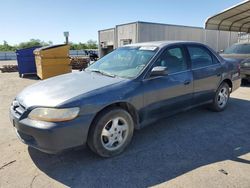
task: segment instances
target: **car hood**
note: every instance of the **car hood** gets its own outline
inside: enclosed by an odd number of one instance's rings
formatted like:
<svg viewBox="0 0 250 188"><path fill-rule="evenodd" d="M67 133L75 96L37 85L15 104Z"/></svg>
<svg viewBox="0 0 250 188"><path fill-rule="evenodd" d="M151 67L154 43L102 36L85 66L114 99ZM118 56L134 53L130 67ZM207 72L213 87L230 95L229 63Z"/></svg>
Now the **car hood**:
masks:
<svg viewBox="0 0 250 188"><path fill-rule="evenodd" d="M62 103L79 95L90 92L97 89L115 84L123 81L127 79L115 77L114 78L102 75L97 73L92 72L88 72L82 71L84 72L71 73L51 78L32 85L24 89L16 98L18 102L27 108L34 106L42 106L55 107Z"/></svg>

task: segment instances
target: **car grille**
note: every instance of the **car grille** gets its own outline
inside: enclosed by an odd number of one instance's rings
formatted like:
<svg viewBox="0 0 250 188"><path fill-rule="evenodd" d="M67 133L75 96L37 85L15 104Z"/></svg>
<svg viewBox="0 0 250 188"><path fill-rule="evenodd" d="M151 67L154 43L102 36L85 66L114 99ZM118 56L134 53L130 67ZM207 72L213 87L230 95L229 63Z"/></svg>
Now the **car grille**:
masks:
<svg viewBox="0 0 250 188"><path fill-rule="evenodd" d="M22 115L25 111L26 110L24 106L20 104L17 100L14 100L12 103L11 107L13 111L18 118L22 116Z"/></svg>

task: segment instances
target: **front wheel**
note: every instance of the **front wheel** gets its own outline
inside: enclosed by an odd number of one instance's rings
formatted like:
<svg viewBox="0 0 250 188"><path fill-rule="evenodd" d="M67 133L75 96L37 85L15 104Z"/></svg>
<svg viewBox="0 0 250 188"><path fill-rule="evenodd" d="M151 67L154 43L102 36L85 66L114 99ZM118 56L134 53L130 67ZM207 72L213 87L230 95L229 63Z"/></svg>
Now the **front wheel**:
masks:
<svg viewBox="0 0 250 188"><path fill-rule="evenodd" d="M88 144L91 150L103 157L111 157L120 154L127 147L131 140L133 135L134 127L134 122L130 114L126 111L120 108L114 108L107 110L98 115L90 129L88 140Z"/></svg>
<svg viewBox="0 0 250 188"><path fill-rule="evenodd" d="M218 89L217 90L211 106L212 110L219 112L219 111L223 111L226 107L227 106L230 95L230 92L229 87L227 83L222 83Z"/></svg>

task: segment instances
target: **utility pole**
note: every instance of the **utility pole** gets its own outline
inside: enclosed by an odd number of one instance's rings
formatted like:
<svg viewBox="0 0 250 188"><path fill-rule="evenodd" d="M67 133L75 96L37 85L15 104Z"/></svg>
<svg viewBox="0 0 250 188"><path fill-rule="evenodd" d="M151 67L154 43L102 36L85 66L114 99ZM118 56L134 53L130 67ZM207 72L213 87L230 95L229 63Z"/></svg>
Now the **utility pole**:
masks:
<svg viewBox="0 0 250 188"><path fill-rule="evenodd" d="M68 40L69 36L69 32L67 30L65 33L64 31L65 43L68 44L69 42L69 38Z"/></svg>

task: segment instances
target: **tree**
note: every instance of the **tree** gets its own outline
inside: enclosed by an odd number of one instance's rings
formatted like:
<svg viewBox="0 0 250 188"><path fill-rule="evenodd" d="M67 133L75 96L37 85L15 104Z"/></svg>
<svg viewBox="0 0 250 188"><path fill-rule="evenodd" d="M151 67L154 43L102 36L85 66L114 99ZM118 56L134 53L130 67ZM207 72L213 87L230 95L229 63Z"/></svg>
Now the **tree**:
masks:
<svg viewBox="0 0 250 188"><path fill-rule="evenodd" d="M16 47L12 46L11 46L6 42L8 41L3 41L3 45L0 45L0 51L15 51L16 49Z"/></svg>
<svg viewBox="0 0 250 188"><path fill-rule="evenodd" d="M77 44L75 43L69 43L71 47L69 48L72 50L77 50L92 49L97 49L97 41L92 40L88 40L87 43L81 43L81 42Z"/></svg>
<svg viewBox="0 0 250 188"><path fill-rule="evenodd" d="M31 40L27 42L23 42L18 45L18 47L19 49L32 47L37 46L47 46L52 44L52 43L51 41L47 42L42 41L38 39L29 39Z"/></svg>
<svg viewBox="0 0 250 188"><path fill-rule="evenodd" d="M97 43L98 42L93 40L89 40L88 39L87 44L88 49L97 49L98 48Z"/></svg>
<svg viewBox="0 0 250 188"><path fill-rule="evenodd" d="M3 44L0 44L0 51L14 51L18 49L29 48L29 47L40 46L46 46L54 44L52 42L52 41L45 42L38 39L30 39L30 40L26 42L22 42L17 45L14 45L12 46L7 43L7 41L3 41ZM79 50L92 49L96 49L98 48L97 41L93 40L89 40L85 43L80 42L78 43L70 43L70 49L73 50Z"/></svg>

